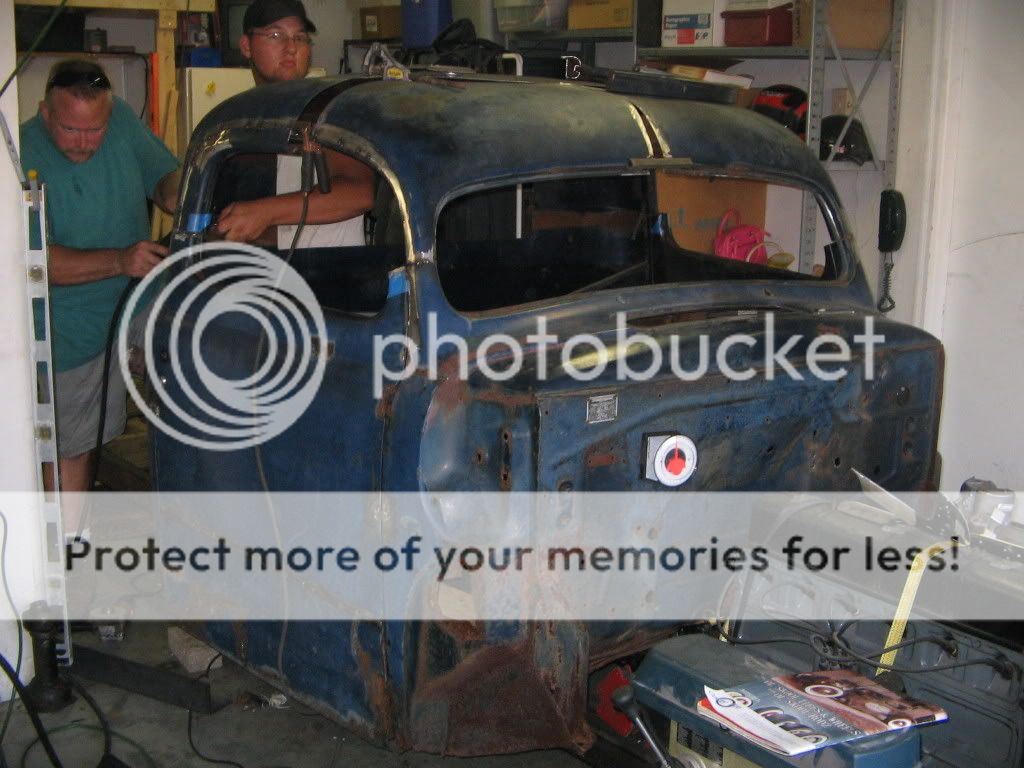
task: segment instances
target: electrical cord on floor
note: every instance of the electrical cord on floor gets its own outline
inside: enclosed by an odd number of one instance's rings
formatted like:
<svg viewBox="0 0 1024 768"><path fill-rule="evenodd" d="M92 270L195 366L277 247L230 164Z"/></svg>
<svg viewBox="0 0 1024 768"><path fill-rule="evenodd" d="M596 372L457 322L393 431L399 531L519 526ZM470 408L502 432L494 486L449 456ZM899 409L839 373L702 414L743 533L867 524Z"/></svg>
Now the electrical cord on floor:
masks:
<svg viewBox="0 0 1024 768"><path fill-rule="evenodd" d="M160 768L150 754L137 742L115 730L111 730L112 736L133 748L145 761L149 768ZM65 731L76 730L84 730L96 732L103 732L101 727L86 723L74 722L55 727L49 730L49 734L57 734ZM23 752L19 764L20 768L26 768L29 753L40 741L36 737L26 748Z"/></svg>
<svg viewBox="0 0 1024 768"><path fill-rule="evenodd" d="M989 666L1004 678L1019 679L1021 669L1007 659L990 657L942 664L935 664L922 668L899 667L894 665L884 664L875 660L871 656L880 656L892 650L917 642L928 641L935 642L945 647L948 642L946 638L935 637L923 638L896 644L870 656L865 656L857 653L833 632L831 639L817 636L823 643L831 642L846 658L819 649L818 652L826 658L834 661L851 660L872 666L877 669L903 674L920 674L929 672L944 671L972 666Z"/></svg>
<svg viewBox="0 0 1024 768"><path fill-rule="evenodd" d="M42 746L54 768L64 768L35 709L25 694L25 689L18 676L4 655L0 654L0 667L8 677L17 693L21 697L27 713L37 734L37 739Z"/></svg>
<svg viewBox="0 0 1024 768"><path fill-rule="evenodd" d="M0 510L0 519L3 523L3 534L0 543L0 580L2 580L3 590L15 620L17 636L17 653L14 668L15 674L20 676L24 649L23 626L15 604L11 594L6 572L7 556L7 545L9 529L9 523L4 513ZM3 723L0 727L0 760L3 760L2 745L12 717L17 696L17 691L13 686ZM0 762L0 768L2 768L4 763Z"/></svg>
<svg viewBox="0 0 1024 768"><path fill-rule="evenodd" d="M212 758L201 753L194 742L193 733L193 712L190 707L188 711L187 728L188 741L192 750L200 759L211 764L232 766L235 768L246 768L236 761ZM203 673L199 675L197 679L202 679L208 677L213 666L223 655L218 653L211 659Z"/></svg>
<svg viewBox="0 0 1024 768"><path fill-rule="evenodd" d="M807 638L781 638L758 640L741 640L720 632L721 637L731 644L742 645L754 645L793 642L807 645L819 656L828 661L838 663L848 663L859 662L877 669L903 674L918 674L956 669L971 666L989 666L1006 679L1016 679L1020 678L1020 669L1007 659L987 657L980 659L931 665L919 668L901 667L879 663L875 659L889 652L925 642L933 643L941 647L948 653L950 649L950 641L948 637L935 635L910 639L882 648L875 652L862 655L853 650L851 646L842 639L841 635L848 629L852 622L847 622L829 636L812 632ZM830 648L837 648L840 653L834 653Z"/></svg>
<svg viewBox="0 0 1024 768"><path fill-rule="evenodd" d="M103 733L103 756L112 754L112 731L108 720L93 697L86 689L76 678L69 676L68 679L72 687L82 698L93 711L99 722L99 726Z"/></svg>

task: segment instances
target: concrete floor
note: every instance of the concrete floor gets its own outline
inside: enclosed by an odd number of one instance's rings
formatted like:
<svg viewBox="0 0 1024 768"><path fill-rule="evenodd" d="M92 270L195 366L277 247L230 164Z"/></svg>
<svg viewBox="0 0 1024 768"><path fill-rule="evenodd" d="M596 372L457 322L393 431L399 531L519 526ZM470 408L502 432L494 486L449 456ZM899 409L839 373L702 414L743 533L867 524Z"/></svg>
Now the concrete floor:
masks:
<svg viewBox="0 0 1024 768"><path fill-rule="evenodd" d="M375 747L298 703L288 700L286 710L261 706L262 699L276 690L228 661L210 674L214 701L228 703L215 714L193 716L193 738L201 752L218 760L230 760L247 768L356 768L363 765L390 768L581 768L584 764L566 752L548 751L498 757L465 759L409 753L398 755ZM115 736L113 753L132 768L197 768L210 765L191 751L187 736L187 711L102 684L83 681L109 720L113 730L137 742L148 753L151 763L135 748ZM41 716L49 732L68 725L50 737L66 768L94 768L102 753L102 737L91 709L79 698L62 712ZM124 642L101 644L93 633L75 633L75 643L113 651L139 661L169 669L180 668L168 649L164 623L128 624ZM20 765L25 749L36 736L30 721L19 701L3 746L10 768ZM29 768L51 765L39 745L32 748L24 765Z"/></svg>

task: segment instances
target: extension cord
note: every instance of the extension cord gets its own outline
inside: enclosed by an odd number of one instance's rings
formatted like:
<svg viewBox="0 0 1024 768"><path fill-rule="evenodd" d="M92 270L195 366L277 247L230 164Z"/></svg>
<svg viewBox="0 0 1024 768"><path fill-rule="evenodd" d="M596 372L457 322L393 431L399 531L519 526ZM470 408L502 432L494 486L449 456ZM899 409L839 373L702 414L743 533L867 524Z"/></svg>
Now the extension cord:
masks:
<svg viewBox="0 0 1024 768"><path fill-rule="evenodd" d="M132 768L108 752L102 758L96 768Z"/></svg>

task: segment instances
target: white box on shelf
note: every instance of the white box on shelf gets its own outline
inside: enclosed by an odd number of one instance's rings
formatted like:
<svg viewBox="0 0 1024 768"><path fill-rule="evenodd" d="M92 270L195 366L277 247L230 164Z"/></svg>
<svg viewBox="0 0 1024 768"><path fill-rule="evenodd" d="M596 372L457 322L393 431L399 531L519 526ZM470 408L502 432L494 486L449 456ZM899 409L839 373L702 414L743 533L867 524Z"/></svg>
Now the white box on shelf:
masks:
<svg viewBox="0 0 1024 768"><path fill-rule="evenodd" d="M662 47L722 46L724 42L724 21L721 15L727 7L727 0L664 0L662 20Z"/></svg>

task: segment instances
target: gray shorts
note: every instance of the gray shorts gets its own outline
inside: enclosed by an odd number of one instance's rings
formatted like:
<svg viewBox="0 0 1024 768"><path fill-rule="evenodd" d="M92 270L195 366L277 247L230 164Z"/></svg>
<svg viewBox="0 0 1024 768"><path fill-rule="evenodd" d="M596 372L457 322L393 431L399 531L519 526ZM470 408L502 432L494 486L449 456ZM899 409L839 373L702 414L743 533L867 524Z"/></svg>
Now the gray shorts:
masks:
<svg viewBox="0 0 1024 768"><path fill-rule="evenodd" d="M56 427L59 456L72 458L95 449L100 417L100 403L104 352L86 363L70 370L54 373ZM103 440L104 445L124 432L126 421L126 399L127 389L120 369L115 338L115 344L111 357ZM148 311L144 311L133 319L130 326L129 344L138 344Z"/></svg>

